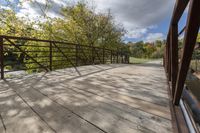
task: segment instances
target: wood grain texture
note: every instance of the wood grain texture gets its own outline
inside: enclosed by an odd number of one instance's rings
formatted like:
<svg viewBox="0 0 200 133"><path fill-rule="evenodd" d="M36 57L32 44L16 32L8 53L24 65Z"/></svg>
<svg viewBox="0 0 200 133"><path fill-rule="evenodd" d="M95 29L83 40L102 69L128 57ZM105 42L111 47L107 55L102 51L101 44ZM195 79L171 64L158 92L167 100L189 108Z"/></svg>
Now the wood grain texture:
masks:
<svg viewBox="0 0 200 133"><path fill-rule="evenodd" d="M136 133L140 132L151 133L159 132L166 133L172 132L172 126L167 85L164 70L159 61L155 61L140 65L115 64L107 65L81 66L76 69L70 68L54 71L47 73L42 73L16 78L6 80L0 82L0 109L3 119L4 117L6 127L10 132L21 133L16 127L21 127L21 130L26 127L27 132L31 132L32 127L27 126L30 124L35 127L32 133L38 133L42 131L46 132L81 133L103 133ZM30 122L25 118L31 118ZM19 123L16 121L23 121Z"/></svg>

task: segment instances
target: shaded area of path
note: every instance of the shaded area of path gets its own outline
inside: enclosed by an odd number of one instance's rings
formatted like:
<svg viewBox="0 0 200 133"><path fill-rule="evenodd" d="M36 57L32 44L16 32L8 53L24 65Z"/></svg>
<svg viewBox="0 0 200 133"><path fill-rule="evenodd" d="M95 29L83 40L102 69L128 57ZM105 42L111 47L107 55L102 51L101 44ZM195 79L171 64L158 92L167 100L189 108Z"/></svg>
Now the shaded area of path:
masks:
<svg viewBox="0 0 200 133"><path fill-rule="evenodd" d="M15 133L28 132L39 133L43 132L74 133L122 133L147 132L145 133L158 132L167 133L172 132L171 117L167 87L167 84L164 70L159 61L156 61L138 65L119 64L86 66L77 67L77 70L70 68L44 73L25 76L21 78L16 78L4 80L0 80L0 112L1 116L0 127L0 131L3 131L7 133Z"/></svg>

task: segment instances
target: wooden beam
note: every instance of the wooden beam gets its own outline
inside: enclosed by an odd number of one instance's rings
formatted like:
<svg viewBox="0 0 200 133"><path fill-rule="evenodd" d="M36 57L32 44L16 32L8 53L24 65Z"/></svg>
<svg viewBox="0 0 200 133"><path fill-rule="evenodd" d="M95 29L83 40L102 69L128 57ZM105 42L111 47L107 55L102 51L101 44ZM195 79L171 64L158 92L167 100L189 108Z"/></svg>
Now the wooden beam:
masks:
<svg viewBox="0 0 200 133"><path fill-rule="evenodd" d="M186 30L184 38L184 44L183 53L177 79L176 88L174 97L174 101L173 101L175 105L178 105L181 97L184 85L189 67L191 59L196 41L197 36L199 28L200 22L200 0L191 0L190 3L189 11L188 15L189 14L187 19Z"/></svg>
<svg viewBox="0 0 200 133"><path fill-rule="evenodd" d="M171 52L170 50L171 54L170 52L171 56L171 76L172 92L172 96L174 96L176 84L177 77L178 65L178 25L176 24L171 26L170 35L170 42Z"/></svg>

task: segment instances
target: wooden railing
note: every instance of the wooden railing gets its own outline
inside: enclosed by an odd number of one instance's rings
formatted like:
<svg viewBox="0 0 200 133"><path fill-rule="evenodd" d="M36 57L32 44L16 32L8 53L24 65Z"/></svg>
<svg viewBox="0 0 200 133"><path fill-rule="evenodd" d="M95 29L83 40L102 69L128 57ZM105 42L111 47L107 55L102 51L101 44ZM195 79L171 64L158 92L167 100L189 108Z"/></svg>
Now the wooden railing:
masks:
<svg viewBox="0 0 200 133"><path fill-rule="evenodd" d="M3 79L5 73L22 70L29 71L50 71L63 68L70 67L75 67L83 65L99 64L114 63L129 63L129 58L127 53L122 50L114 50L108 49L104 47L97 47L71 43L59 41L44 40L32 38L22 37L4 36L0 36L0 65L1 79ZM16 56L17 60L9 59L9 55ZM7 70L3 69L7 66L12 66L11 70ZM18 69L12 68L17 66L21 66Z"/></svg>

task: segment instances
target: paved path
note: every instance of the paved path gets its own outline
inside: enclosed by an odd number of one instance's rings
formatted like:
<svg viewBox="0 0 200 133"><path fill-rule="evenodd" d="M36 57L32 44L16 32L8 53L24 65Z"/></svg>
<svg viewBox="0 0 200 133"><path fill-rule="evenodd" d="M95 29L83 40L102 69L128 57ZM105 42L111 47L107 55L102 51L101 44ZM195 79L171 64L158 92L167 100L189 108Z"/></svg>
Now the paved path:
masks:
<svg viewBox="0 0 200 133"><path fill-rule="evenodd" d="M171 117L169 106L169 102L166 79L163 68L158 61L152 62L140 65L131 65L119 64L105 65L83 66L76 68L78 69L70 68L46 73L42 73L26 76L22 78L14 79L0 80L0 133L50 133L54 132L61 133L136 133L140 132L151 133L151 132L166 133L172 132Z"/></svg>

